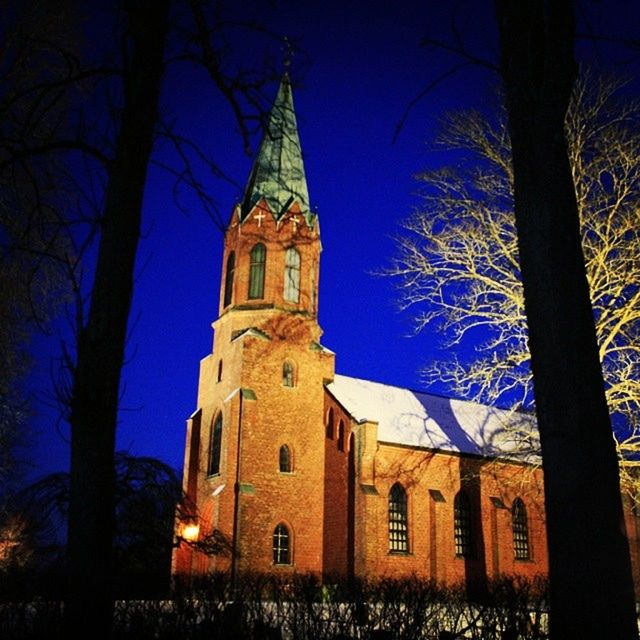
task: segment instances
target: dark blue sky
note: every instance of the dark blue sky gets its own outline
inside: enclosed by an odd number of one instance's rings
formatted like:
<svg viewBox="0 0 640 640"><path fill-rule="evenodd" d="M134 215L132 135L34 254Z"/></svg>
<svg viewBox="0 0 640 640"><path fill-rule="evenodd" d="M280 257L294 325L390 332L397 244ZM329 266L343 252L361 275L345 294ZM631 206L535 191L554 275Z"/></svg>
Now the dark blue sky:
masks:
<svg viewBox="0 0 640 640"><path fill-rule="evenodd" d="M420 46L421 37L445 32L448 8L428 6L447 3L373 1L368 2L260 2L253 17L301 44L305 52L294 55L291 71L294 82L294 97L311 203L318 210L323 247L320 280L319 317L324 331L323 344L336 352L336 372L422 390L418 369L438 352L438 336L426 333L411 338L410 314L397 312L397 295L392 281L371 274L387 264L395 249L391 237L399 231L398 223L418 203L413 173L440 161L425 145L434 135L439 117L448 109L463 107L485 108L495 100L496 77L473 66L430 90L411 112L394 144L394 131L414 97L458 60ZM195 409L199 360L211 351L211 324L217 313L223 235L195 203L189 216L179 211L172 197L173 179L157 168L151 168L144 208L144 236L139 249L136 285L122 395L117 447L133 454L158 457L181 471L186 419ZM248 175L252 159L244 154L229 111L214 95L206 78L175 69L166 77L163 113L185 133L194 137L237 185L213 178L206 184L226 221ZM35 465L31 476L67 468L67 428L40 402L28 453ZM491 3L466 3L460 19L473 49L492 56L495 49ZM46 397L50 384L50 361L44 356L37 361L32 381L39 398ZM35 352L45 355L56 352L58 341L52 337L36 339ZM241 55L250 61L259 56L249 40L241 45Z"/></svg>

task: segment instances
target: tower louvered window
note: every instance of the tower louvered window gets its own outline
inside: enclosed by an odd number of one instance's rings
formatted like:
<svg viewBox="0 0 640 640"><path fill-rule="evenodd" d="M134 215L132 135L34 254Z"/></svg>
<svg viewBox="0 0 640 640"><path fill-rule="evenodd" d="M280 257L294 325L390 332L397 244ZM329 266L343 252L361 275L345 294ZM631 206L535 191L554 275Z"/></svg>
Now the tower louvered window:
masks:
<svg viewBox="0 0 640 640"><path fill-rule="evenodd" d="M211 434L210 450L208 470L208 474L211 475L218 474L220 471L221 445L222 441L222 415L218 414L212 427Z"/></svg>
<svg viewBox="0 0 640 640"><path fill-rule="evenodd" d="M251 299L259 299L264 297L265 268L266 258L266 247L261 243L257 243L252 249L250 253L249 295L247 296Z"/></svg>
<svg viewBox="0 0 640 640"><path fill-rule="evenodd" d="M288 529L284 524L278 524L274 530L273 537L273 560L274 564L291 564L290 537Z"/></svg>
<svg viewBox="0 0 640 640"><path fill-rule="evenodd" d="M393 485L389 494L388 514L389 522L389 551L392 553L404 553L408 552L408 528L407 505L407 497L404 488L398 483Z"/></svg>
<svg viewBox="0 0 640 640"><path fill-rule="evenodd" d="M225 308L231 304L233 295L233 285L235 269L235 253L231 252L228 257L227 262L225 279L224 298L223 305Z"/></svg>
<svg viewBox="0 0 640 640"><path fill-rule="evenodd" d="M454 531L455 551L456 555L464 557L471 557L473 553L472 524L472 517L471 508L468 497L462 490L455 496L454 505Z"/></svg>
<svg viewBox="0 0 640 640"><path fill-rule="evenodd" d="M300 254L293 246L286 251L284 290L284 297L286 301L295 302L299 302L300 294L300 271L301 261Z"/></svg>
<svg viewBox="0 0 640 640"><path fill-rule="evenodd" d="M283 365L283 378L282 382L284 387L295 387L295 368L292 362L286 360Z"/></svg>
<svg viewBox="0 0 640 640"><path fill-rule="evenodd" d="M520 498L516 498L513 503L512 508L512 525L514 553L515 558L519 560L528 560L530 556L529 543L528 524L526 507Z"/></svg>

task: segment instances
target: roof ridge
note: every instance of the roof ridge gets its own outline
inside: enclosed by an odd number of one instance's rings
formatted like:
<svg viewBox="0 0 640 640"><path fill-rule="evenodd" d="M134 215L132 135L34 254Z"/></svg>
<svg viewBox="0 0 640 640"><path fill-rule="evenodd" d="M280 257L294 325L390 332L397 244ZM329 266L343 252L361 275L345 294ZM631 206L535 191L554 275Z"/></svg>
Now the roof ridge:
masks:
<svg viewBox="0 0 640 640"><path fill-rule="evenodd" d="M408 391L414 394L418 394L446 400L453 400L474 405L495 409L506 412L512 411L528 415L534 413L523 409L513 409L491 404L484 403L479 401L445 394L419 390L412 388L369 379L356 376L350 376L336 373L335 375L340 377L352 379L402 390Z"/></svg>

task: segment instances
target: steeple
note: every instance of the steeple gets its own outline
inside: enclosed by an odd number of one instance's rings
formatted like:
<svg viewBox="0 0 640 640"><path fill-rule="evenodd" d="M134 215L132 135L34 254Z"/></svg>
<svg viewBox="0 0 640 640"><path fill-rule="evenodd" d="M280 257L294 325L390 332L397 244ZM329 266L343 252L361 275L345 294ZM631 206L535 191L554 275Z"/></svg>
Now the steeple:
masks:
<svg viewBox="0 0 640 640"><path fill-rule="evenodd" d="M240 219L242 223L260 200L264 199L277 222L296 201L308 225L312 226L315 216L311 211L302 155L293 103L291 86L288 74L284 72L276 98L270 114L268 126L253 165L241 204Z"/></svg>

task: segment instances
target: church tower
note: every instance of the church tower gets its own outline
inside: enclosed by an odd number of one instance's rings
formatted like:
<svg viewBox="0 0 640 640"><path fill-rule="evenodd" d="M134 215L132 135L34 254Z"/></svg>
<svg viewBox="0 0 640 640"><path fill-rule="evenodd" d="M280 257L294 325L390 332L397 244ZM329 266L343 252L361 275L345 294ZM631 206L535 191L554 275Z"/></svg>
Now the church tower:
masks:
<svg viewBox="0 0 640 640"><path fill-rule="evenodd" d="M229 548L226 555L208 556L183 543L174 556L174 572L198 572L228 568L234 573L246 571L323 571L322 535L324 500L324 385L334 377L334 355L320 345L321 329L317 321L319 266L321 248L318 218L310 206L289 76L283 75L262 142L240 203L235 206L225 235L218 318L213 322L214 338L212 353L201 361L196 412L188 420L183 487L197 507L197 519L183 530L183 538L215 542L221 533Z"/></svg>

